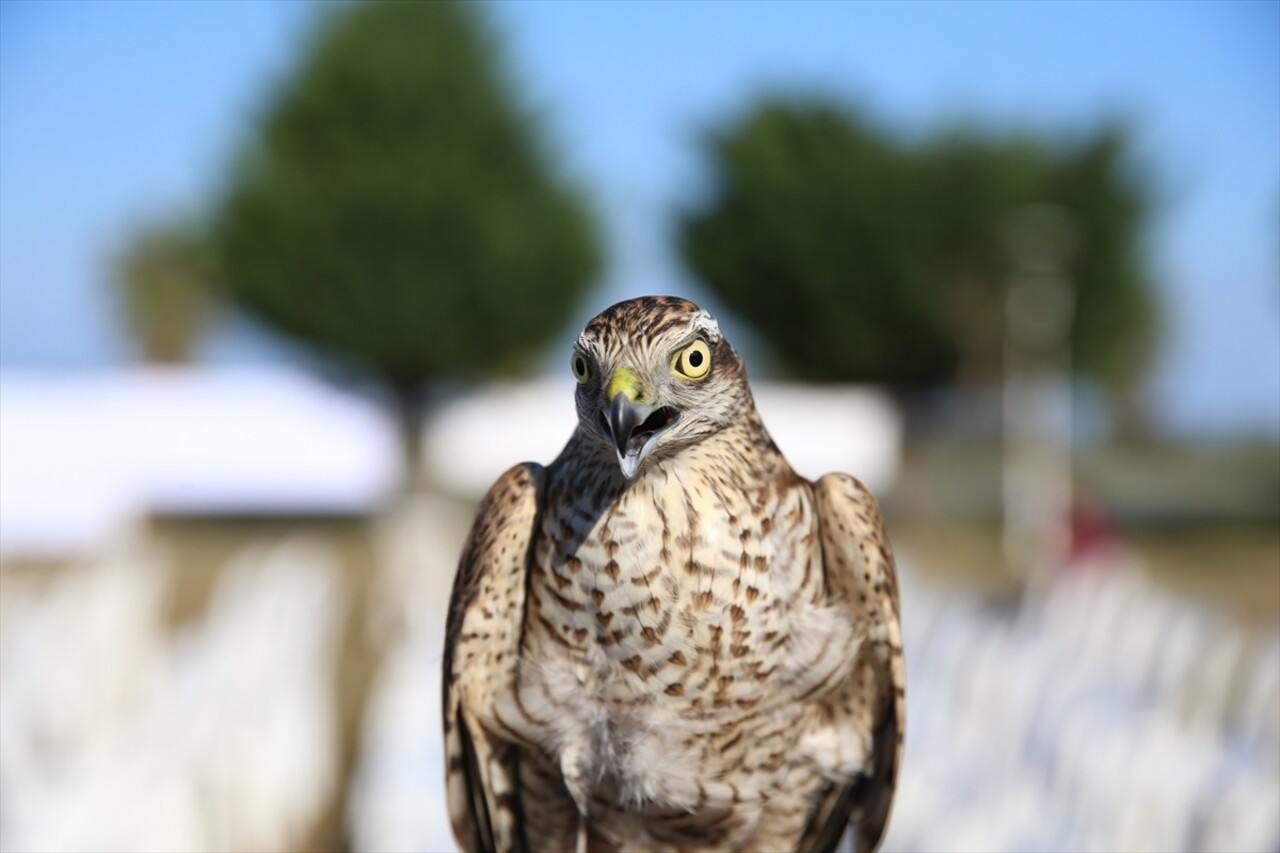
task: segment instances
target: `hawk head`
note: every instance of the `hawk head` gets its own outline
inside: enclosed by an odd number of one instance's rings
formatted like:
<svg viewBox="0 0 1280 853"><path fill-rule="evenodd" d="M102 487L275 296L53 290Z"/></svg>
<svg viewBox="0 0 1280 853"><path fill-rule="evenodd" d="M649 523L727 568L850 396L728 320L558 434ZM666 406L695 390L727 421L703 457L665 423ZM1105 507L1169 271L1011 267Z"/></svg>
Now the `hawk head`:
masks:
<svg viewBox="0 0 1280 853"><path fill-rule="evenodd" d="M720 333L718 323L696 304L680 298L651 296L619 302L587 323L571 354L570 367L579 384L575 397L582 430L616 455L623 477L633 479L647 459L670 456L743 418L754 408L741 359Z"/></svg>

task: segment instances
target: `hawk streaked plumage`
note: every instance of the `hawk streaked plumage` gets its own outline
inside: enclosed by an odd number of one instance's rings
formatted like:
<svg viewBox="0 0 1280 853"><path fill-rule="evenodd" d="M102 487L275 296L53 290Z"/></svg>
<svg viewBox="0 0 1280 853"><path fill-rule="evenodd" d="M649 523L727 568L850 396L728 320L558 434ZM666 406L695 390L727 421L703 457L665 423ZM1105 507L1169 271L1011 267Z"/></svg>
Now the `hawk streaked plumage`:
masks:
<svg viewBox="0 0 1280 853"><path fill-rule="evenodd" d="M618 303L589 322L571 354L579 424L552 465L521 464L504 473L482 502L456 576L445 646L444 697L448 802L454 835L467 851L665 849L832 850L852 823L856 850L875 849L885 829L901 759L905 701L895 565L874 497L853 477L832 473L812 483L796 475L770 438L756 411L743 365L710 316L685 299L650 297Z"/></svg>

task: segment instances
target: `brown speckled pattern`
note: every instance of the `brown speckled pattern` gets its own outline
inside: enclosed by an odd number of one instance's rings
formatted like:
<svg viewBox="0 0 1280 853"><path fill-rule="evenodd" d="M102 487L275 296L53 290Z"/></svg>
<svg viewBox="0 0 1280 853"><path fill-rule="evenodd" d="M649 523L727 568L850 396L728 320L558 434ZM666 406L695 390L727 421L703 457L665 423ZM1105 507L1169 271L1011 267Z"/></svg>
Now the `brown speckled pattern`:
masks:
<svg viewBox="0 0 1280 853"><path fill-rule="evenodd" d="M683 300L646 299L616 305L590 323L579 342L598 375L578 389L579 428L551 466L518 465L500 479L482 505L459 567L446 639L444 700L450 815L464 850L570 849L832 849L852 820L859 850L877 845L889 813L901 751L904 679L893 559L873 497L852 477L831 474L813 484L796 476L760 424L738 356L694 305ZM684 414L631 481L626 481L593 418L603 405L603 378L622 364L642 375L653 405L672 405ZM676 382L668 377L670 355L696 334L709 340L713 369L705 383Z"/></svg>

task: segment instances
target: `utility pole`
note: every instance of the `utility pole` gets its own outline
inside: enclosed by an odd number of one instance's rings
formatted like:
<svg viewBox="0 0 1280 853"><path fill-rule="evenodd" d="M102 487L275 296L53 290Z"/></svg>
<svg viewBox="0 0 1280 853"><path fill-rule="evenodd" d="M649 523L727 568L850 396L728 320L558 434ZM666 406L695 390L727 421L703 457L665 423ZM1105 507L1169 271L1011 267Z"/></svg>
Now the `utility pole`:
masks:
<svg viewBox="0 0 1280 853"><path fill-rule="evenodd" d="M1067 560L1072 496L1072 465L1071 442L1072 400L1070 335L1075 305L1074 286L1065 269L1076 248L1075 227L1069 214L1058 206L1036 204L1018 209L1008 229L1008 244L1014 265L1005 300L1004 454L1002 484L1003 510L1003 548L1007 566L1029 586L1043 586Z"/></svg>

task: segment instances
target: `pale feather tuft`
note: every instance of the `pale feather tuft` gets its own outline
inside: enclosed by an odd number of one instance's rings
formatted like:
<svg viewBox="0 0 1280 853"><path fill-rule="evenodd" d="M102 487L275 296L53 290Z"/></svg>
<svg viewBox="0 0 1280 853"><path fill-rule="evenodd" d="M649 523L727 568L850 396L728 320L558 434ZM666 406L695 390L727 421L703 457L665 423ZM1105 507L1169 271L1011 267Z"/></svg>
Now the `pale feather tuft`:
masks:
<svg viewBox="0 0 1280 853"><path fill-rule="evenodd" d="M705 310L699 310L692 318L690 324L692 331L704 333L710 342L718 341L722 336L718 321Z"/></svg>

